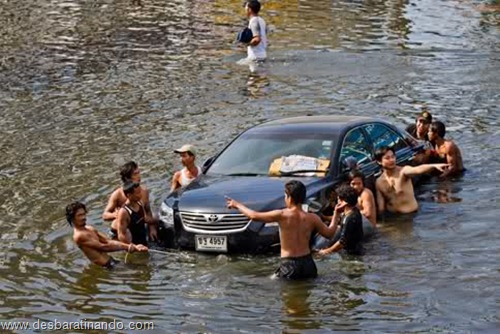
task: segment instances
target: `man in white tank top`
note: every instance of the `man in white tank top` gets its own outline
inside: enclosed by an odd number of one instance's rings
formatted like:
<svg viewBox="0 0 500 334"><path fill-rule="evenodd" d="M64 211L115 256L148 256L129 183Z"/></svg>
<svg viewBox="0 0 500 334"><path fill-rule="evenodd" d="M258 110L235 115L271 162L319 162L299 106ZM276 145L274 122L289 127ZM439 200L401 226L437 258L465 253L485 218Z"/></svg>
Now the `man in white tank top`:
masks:
<svg viewBox="0 0 500 334"><path fill-rule="evenodd" d="M173 152L179 154L181 162L184 167L182 170L176 172L172 178L171 187L171 192L175 191L182 187L185 187L200 175L201 175L201 167L196 166L195 162L196 156L196 151L193 145L186 144L181 147Z"/></svg>

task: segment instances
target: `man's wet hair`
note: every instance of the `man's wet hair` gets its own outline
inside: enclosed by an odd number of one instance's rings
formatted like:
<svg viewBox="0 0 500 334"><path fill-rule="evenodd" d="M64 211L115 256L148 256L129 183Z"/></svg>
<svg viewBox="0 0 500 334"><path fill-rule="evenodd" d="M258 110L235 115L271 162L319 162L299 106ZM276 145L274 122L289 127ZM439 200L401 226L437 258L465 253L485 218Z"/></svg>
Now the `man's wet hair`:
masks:
<svg viewBox="0 0 500 334"><path fill-rule="evenodd" d="M258 14L261 8L261 5L259 1L255 0L250 0L246 2L246 5L251 9L254 14Z"/></svg>
<svg viewBox="0 0 500 334"><path fill-rule="evenodd" d="M133 173L138 167L137 163L134 162L134 161L130 161L121 166L120 171L120 176L122 181L125 182L131 180Z"/></svg>
<svg viewBox="0 0 500 334"><path fill-rule="evenodd" d="M140 184L129 180L128 180L124 182L123 187L122 186L125 195L127 196L133 193L136 188L140 186Z"/></svg>
<svg viewBox="0 0 500 334"><path fill-rule="evenodd" d="M437 133L439 137L444 138L446 131L446 129L445 124L439 121L434 121L433 123L432 121L430 128L432 131Z"/></svg>
<svg viewBox="0 0 500 334"><path fill-rule="evenodd" d="M65 215L66 215L66 219L69 225L72 226L73 226L73 221L75 217L76 212L80 209L84 209L85 212L87 212L86 206L83 203L79 202L73 202L66 206Z"/></svg>
<svg viewBox="0 0 500 334"><path fill-rule="evenodd" d="M306 194L306 188L302 182L295 180L290 180L292 181L288 181L285 185L285 193L292 199L294 204L299 205L305 202Z"/></svg>
<svg viewBox="0 0 500 334"><path fill-rule="evenodd" d="M381 147L375 151L375 160L379 162L381 161L383 156L389 151L391 151L395 154L394 155L396 154L393 148L386 146L382 146L384 147Z"/></svg>
<svg viewBox="0 0 500 334"><path fill-rule="evenodd" d="M365 176L363 172L359 170L353 170L349 172L348 176L349 180L353 180L355 178L360 178L364 186L365 182Z"/></svg>
<svg viewBox="0 0 500 334"><path fill-rule="evenodd" d="M355 189L346 184L342 184L344 185L339 186L336 190L338 197L338 199L345 201L348 205L352 207L357 205L358 198L358 194Z"/></svg>

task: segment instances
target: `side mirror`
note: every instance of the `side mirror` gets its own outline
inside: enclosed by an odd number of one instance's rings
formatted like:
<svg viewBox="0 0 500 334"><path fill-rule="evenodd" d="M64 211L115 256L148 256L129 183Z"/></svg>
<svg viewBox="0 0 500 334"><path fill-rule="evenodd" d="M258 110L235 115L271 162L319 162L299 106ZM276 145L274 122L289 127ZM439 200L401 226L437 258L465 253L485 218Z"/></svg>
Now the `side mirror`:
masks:
<svg viewBox="0 0 500 334"><path fill-rule="evenodd" d="M350 172L351 170L358 169L358 163L357 159L351 156L347 156L342 162L342 172Z"/></svg>
<svg viewBox="0 0 500 334"><path fill-rule="evenodd" d="M205 160L202 166L202 172L205 173L208 168L212 163L215 159L215 156L213 156Z"/></svg>
<svg viewBox="0 0 500 334"><path fill-rule="evenodd" d="M307 211L311 213L319 213L323 210L323 206L317 199L313 198L306 200L307 206Z"/></svg>

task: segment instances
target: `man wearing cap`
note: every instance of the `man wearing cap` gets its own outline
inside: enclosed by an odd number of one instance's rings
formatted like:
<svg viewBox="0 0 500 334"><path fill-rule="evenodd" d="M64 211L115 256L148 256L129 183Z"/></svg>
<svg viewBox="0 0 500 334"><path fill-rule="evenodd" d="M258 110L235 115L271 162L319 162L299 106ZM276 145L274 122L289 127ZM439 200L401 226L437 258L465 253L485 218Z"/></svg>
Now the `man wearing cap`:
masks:
<svg viewBox="0 0 500 334"><path fill-rule="evenodd" d="M175 191L182 187L185 187L201 174L201 168L195 165L196 151L193 145L187 144L173 151L178 154L179 154L181 162L184 167L182 170L176 172L172 178L171 187L171 192Z"/></svg>
<svg viewBox="0 0 500 334"><path fill-rule="evenodd" d="M408 126L405 130L409 133L415 138L420 140L429 141L428 133L430 125L432 121L432 115L426 109L418 115L416 119L416 123Z"/></svg>

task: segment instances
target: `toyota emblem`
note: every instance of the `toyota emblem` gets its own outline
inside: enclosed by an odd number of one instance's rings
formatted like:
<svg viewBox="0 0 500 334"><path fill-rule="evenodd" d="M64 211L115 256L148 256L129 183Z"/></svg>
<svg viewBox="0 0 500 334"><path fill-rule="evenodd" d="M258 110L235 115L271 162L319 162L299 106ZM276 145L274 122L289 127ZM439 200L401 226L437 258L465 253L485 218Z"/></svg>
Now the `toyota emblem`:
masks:
<svg viewBox="0 0 500 334"><path fill-rule="evenodd" d="M207 217L207 221L213 223L218 221L219 220L219 216L215 214L212 214Z"/></svg>

